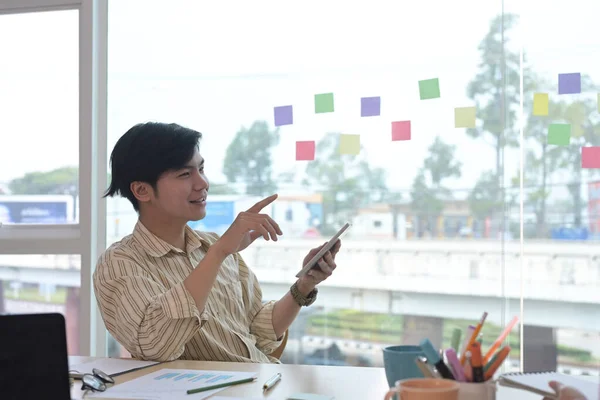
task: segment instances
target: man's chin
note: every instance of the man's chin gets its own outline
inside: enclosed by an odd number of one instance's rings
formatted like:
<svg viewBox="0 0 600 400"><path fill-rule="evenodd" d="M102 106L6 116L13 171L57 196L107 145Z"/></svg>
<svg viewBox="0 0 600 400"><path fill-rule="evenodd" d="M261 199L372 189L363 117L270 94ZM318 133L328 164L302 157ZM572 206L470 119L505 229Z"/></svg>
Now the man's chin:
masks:
<svg viewBox="0 0 600 400"><path fill-rule="evenodd" d="M197 213L188 220L192 221L198 221L204 219L206 216L206 212L202 212L204 213Z"/></svg>

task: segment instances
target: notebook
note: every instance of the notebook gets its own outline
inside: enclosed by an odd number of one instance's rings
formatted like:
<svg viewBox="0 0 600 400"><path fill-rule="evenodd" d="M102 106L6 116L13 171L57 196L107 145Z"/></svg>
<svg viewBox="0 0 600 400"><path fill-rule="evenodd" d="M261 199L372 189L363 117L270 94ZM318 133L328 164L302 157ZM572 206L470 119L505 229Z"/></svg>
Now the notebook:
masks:
<svg viewBox="0 0 600 400"><path fill-rule="evenodd" d="M600 400L600 378L596 377L591 380L586 380L555 372L542 372L538 373L510 373L501 375L498 380L500 385L528 391L554 399L558 399L554 392L549 386L549 382L553 380L557 381L567 386L571 386L577 389L585 395L587 400Z"/></svg>

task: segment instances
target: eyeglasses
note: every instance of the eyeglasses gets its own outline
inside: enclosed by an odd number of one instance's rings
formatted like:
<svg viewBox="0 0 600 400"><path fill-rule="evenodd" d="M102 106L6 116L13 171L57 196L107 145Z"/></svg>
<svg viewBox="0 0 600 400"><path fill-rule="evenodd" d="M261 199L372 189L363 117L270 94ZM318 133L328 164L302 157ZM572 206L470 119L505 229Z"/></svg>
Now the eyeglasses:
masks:
<svg viewBox="0 0 600 400"><path fill-rule="evenodd" d="M107 385L111 385L115 383L114 379L110 376L99 369L93 368L92 370L92 374L83 374L81 377L82 385L81 390L91 390L97 392L103 392L107 389ZM79 371L72 370L69 372L77 372Z"/></svg>

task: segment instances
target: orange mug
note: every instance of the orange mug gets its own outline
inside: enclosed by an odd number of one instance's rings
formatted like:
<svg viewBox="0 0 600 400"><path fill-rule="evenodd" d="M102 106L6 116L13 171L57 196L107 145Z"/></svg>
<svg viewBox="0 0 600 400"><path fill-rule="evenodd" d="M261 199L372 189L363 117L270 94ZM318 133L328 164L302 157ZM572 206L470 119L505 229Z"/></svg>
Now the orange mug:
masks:
<svg viewBox="0 0 600 400"><path fill-rule="evenodd" d="M388 391L384 400L391 400L395 394L399 400L458 400L459 389L459 385L456 381L443 379L429 378L416 378L401 380L396 382L396 386Z"/></svg>

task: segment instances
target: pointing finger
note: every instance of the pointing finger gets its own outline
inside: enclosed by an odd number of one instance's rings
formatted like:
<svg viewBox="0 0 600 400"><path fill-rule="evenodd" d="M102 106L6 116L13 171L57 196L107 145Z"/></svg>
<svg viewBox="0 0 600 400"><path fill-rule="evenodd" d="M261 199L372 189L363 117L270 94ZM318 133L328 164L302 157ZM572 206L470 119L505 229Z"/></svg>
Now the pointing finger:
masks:
<svg viewBox="0 0 600 400"><path fill-rule="evenodd" d="M274 194L258 202L247 210L247 212L252 213L258 213L265 207L270 204L275 200L277 199L278 195Z"/></svg>

